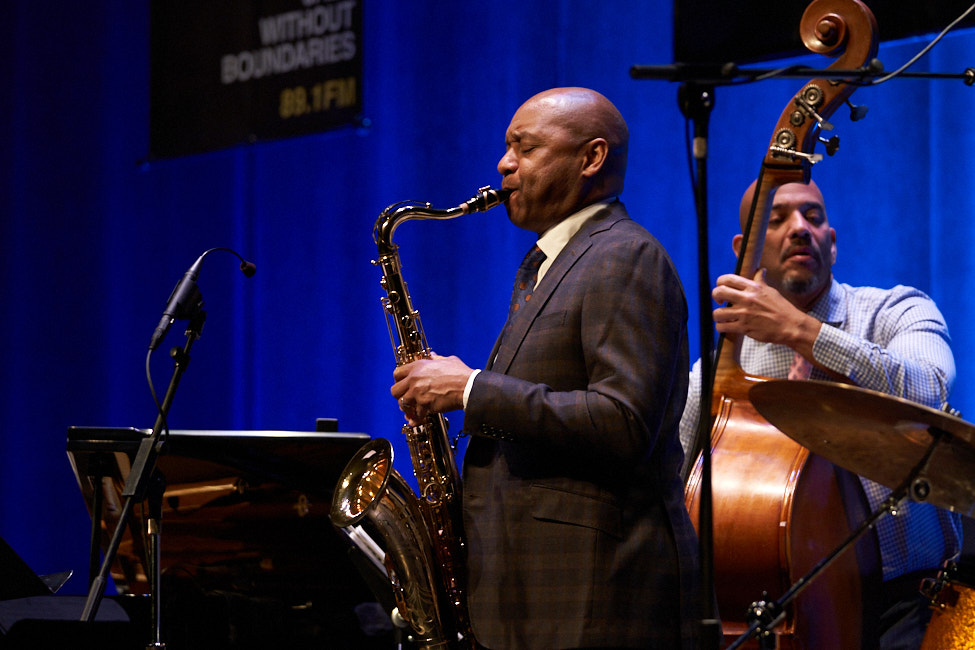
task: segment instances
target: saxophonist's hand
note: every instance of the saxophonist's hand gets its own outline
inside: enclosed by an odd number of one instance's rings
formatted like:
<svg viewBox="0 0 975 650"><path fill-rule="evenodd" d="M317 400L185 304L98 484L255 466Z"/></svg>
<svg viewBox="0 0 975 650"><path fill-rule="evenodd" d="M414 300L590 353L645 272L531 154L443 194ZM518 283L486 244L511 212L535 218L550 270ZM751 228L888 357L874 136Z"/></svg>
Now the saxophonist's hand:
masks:
<svg viewBox="0 0 975 650"><path fill-rule="evenodd" d="M469 377L475 371L455 356L443 357L432 352L430 358L422 359L397 367L393 373L395 382L391 388L391 394L396 398L410 425L415 426L423 422L430 414L462 409L464 391Z"/></svg>

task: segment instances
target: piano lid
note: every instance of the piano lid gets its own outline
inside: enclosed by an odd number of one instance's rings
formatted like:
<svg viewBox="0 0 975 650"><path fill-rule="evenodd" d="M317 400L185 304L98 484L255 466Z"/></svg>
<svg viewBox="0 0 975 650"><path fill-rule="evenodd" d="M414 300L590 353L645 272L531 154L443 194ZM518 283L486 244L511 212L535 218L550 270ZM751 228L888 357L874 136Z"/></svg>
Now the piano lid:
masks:
<svg viewBox="0 0 975 650"><path fill-rule="evenodd" d="M343 467L370 437L360 433L268 431L171 430L155 466L165 478L162 520L162 569L171 577L192 576L193 584L207 592L228 591L250 598L277 598L290 604L319 600L335 586L362 583L347 558L348 541L332 525L329 518L331 496ZM152 434L148 429L109 427L69 427L66 450L90 514L94 515L95 495L101 496L102 548L104 552L115 529L123 500L122 491L141 441ZM145 529L142 508L137 506L122 540L111 574L121 593L148 593Z"/></svg>
<svg viewBox="0 0 975 650"><path fill-rule="evenodd" d="M164 442L158 465L169 484L206 480L243 472L283 485L318 493L325 488L329 496L345 464L370 437L363 433L311 432L276 430L171 430ZM103 464L115 467L123 481L127 479L129 464L137 452L141 440L151 434L151 430L128 427L89 427L73 426L68 428L66 449L76 477L105 475ZM184 458L189 462L174 463L163 460L167 456Z"/></svg>

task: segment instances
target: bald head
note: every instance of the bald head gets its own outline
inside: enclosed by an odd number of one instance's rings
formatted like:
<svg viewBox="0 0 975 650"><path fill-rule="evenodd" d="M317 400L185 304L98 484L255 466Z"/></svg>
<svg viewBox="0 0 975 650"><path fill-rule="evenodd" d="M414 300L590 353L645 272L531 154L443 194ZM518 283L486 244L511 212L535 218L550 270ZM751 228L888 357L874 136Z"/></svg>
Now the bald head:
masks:
<svg viewBox="0 0 975 650"><path fill-rule="evenodd" d="M626 122L614 104L603 95L593 90L579 87L552 88L537 94L525 102L524 106L533 105L542 110L556 123L569 132L571 139L581 142L602 139L608 144L608 156L599 175L603 188L598 199L616 195L622 191L626 167L629 135Z"/></svg>
<svg viewBox="0 0 975 650"><path fill-rule="evenodd" d="M520 106L512 117L505 134L505 152L498 164L498 171L503 176L502 187L511 192L505 204L510 219L515 225L540 234L586 206L618 196L622 192L627 158L628 130L625 121L612 103L598 92L582 88L570 87L547 90L532 97Z"/></svg>
<svg viewBox="0 0 975 650"><path fill-rule="evenodd" d="M756 179L748 187L742 197L739 207L739 214L741 233L745 230L758 182ZM776 194L785 187L787 192L793 189L801 191L805 195L817 199L820 204L824 206L825 202L822 194L815 181L810 179L808 185L797 183L788 183L781 186L776 190ZM774 194L772 204L774 207Z"/></svg>

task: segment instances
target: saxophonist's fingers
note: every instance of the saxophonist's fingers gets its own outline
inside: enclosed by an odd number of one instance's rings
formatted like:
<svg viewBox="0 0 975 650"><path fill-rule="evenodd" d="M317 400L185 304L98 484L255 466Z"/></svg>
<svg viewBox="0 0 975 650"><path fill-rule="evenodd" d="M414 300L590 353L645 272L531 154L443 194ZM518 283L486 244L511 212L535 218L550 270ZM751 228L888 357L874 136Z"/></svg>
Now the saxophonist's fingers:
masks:
<svg viewBox="0 0 975 650"><path fill-rule="evenodd" d="M406 419L411 426L416 426L416 425L420 419L417 412L417 406L414 402L406 400L405 398L399 398L398 403L400 408L404 413Z"/></svg>

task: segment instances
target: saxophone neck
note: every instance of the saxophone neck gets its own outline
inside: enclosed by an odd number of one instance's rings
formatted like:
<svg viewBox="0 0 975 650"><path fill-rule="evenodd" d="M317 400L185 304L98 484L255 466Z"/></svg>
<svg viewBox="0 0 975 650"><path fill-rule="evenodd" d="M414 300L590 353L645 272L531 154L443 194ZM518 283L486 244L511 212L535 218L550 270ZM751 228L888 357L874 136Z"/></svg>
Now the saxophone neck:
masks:
<svg viewBox="0 0 975 650"><path fill-rule="evenodd" d="M438 211L433 210L429 203L423 203L409 201L396 203L386 207L379 216L374 227L373 237L381 255L387 254L395 250L395 245L392 240L396 229L403 223L409 220L435 218ZM445 213L450 211L439 211Z"/></svg>
<svg viewBox="0 0 975 650"><path fill-rule="evenodd" d="M412 201L399 202L388 206L380 215L374 227L374 239L379 249L380 254L386 254L396 249L392 241L393 235L400 224L410 220L449 219L480 211L486 211L503 203L511 193L509 190L497 189L486 186L480 188L474 196L458 205L447 209L432 209L431 204Z"/></svg>

